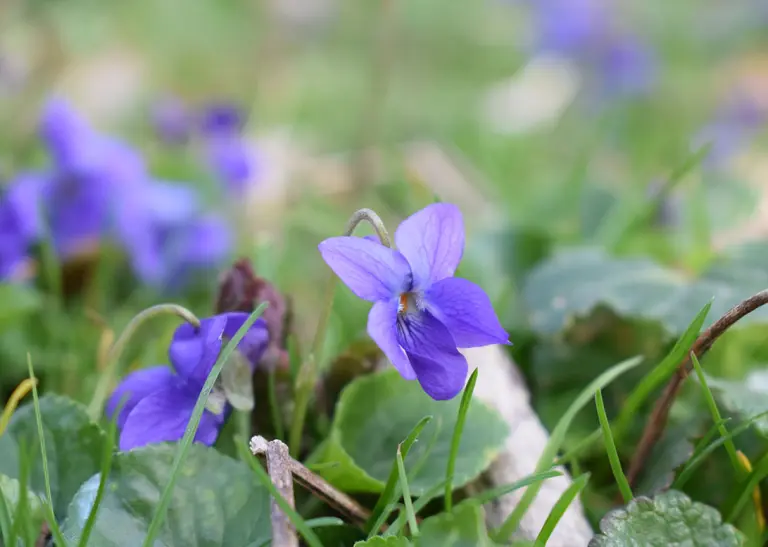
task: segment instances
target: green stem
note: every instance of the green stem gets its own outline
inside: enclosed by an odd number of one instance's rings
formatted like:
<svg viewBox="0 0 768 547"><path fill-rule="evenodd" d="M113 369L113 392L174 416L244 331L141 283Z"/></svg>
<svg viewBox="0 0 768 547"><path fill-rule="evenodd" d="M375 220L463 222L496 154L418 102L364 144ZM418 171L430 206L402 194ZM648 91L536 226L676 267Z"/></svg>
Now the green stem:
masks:
<svg viewBox="0 0 768 547"><path fill-rule="evenodd" d="M198 329L201 321L189 310L179 305L173 304L159 304L146 309L135 316L125 328L119 337L110 349L107 359L107 364L104 373L100 376L91 401L88 408L88 413L95 422L100 419L108 393L118 374L119 364L119 359L131 337L135 334L139 327L149 320L157 316L165 314L173 314L180 317Z"/></svg>
<svg viewBox="0 0 768 547"><path fill-rule="evenodd" d="M325 289L325 295L311 351L303 363L297 376L295 392L295 404L289 436L290 455L294 458L298 458L307 411L317 378L318 372L318 362L322 357L322 353L332 309L337 277L332 274ZM380 217L371 209L364 208L357 211L350 217L343 236L347 237L352 235L359 224L364 221L368 222L374 229L382 245L391 247L389 235Z"/></svg>

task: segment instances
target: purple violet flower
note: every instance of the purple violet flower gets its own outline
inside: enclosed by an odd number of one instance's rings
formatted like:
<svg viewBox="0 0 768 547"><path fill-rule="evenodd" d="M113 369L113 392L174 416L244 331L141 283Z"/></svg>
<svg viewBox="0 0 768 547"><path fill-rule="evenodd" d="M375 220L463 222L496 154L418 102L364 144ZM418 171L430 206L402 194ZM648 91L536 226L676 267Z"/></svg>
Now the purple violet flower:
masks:
<svg viewBox="0 0 768 547"><path fill-rule="evenodd" d="M38 210L39 202L39 193L46 180L36 173L21 173L9 183L0 201L0 279L14 279L23 273L24 266L28 264L28 250L38 235L40 227Z"/></svg>
<svg viewBox="0 0 768 547"><path fill-rule="evenodd" d="M541 0L532 3L534 22L536 29L536 47L538 51L553 52L571 59L586 69L593 79L599 101L612 97L640 95L649 90L656 77L656 61L652 50L639 38L618 28L612 3L602 0Z"/></svg>
<svg viewBox="0 0 768 547"><path fill-rule="evenodd" d="M142 158L126 144L97 133L64 101L55 98L46 105L41 123L41 133L54 161L53 171L45 176L47 180L40 191L42 210L46 217L57 253L66 259L91 246L109 233L113 224L115 210L125 206L125 197L138 193L149 179Z"/></svg>
<svg viewBox="0 0 768 547"><path fill-rule="evenodd" d="M244 125L244 119L242 113L232 105L216 104L208 107L202 114L201 127L207 160L215 174L236 194L240 194L244 191L254 172L254 158L242 136L242 129Z"/></svg>
<svg viewBox="0 0 768 547"><path fill-rule="evenodd" d="M225 221L211 214L203 215L197 195L190 187L155 181L141 192L126 196L123 208L117 213L117 227L119 235L130 257L134 269L141 280L156 287L182 286L190 271L207 269L218 264L226 258L232 248L232 234Z"/></svg>
<svg viewBox="0 0 768 547"><path fill-rule="evenodd" d="M153 105L152 112L152 121L156 132L162 140L169 144L178 145L186 143L189 139L192 133L192 123L191 116L187 108L182 101L173 97L166 97Z"/></svg>
<svg viewBox="0 0 768 547"><path fill-rule="evenodd" d="M509 343L507 333L501 325L485 292L471 281L452 277L463 255L464 235L462 214L455 205L439 203L428 206L402 222L395 233L396 251L369 239L357 237L334 237L321 242L319 249L326 263L358 297L374 302L368 321L368 333L406 380L417 379L426 393L435 400L451 399L463 389L468 369L467 361L457 349Z"/></svg>
<svg viewBox="0 0 768 547"><path fill-rule="evenodd" d="M164 366L151 367L133 372L125 377L106 403L106 413L111 419L122 402L116 421L120 433L119 448L123 451L154 443L178 441L182 438L202 388L220 353L224 339L232 337L248 318L249 314L236 312L214 316L203 320L199 329L187 324L178 327L169 346L169 357L174 370ZM222 427L232 409L219 387L214 387L194 438L196 442L211 445L215 442ZM259 318L238 345L238 350L247 359L253 371L268 343L266 323Z"/></svg>
<svg viewBox="0 0 768 547"><path fill-rule="evenodd" d="M707 125L694 137L693 142L695 148L707 143L712 143L709 153L702 163L705 167L715 169L723 166L748 144L765 126L768 121L768 111L759 105L755 99L742 92L736 91L730 95L718 109L712 121Z"/></svg>

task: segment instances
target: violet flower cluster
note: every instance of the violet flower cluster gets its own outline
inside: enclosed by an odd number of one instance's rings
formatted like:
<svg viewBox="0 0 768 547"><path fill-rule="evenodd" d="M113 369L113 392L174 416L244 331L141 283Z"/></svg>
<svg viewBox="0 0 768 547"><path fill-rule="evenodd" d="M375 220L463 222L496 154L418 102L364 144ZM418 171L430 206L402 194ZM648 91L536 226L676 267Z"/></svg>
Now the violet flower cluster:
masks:
<svg viewBox="0 0 768 547"><path fill-rule="evenodd" d="M153 113L153 119L156 132L167 144L182 145L196 138L202 146L203 155L211 171L225 186L230 192L237 196L242 195L257 173L258 163L253 151L245 141L242 132L245 122L243 113L233 105L225 104L212 104L198 111L192 111L178 99L166 98L156 104Z"/></svg>
<svg viewBox="0 0 768 547"><path fill-rule="evenodd" d="M368 318L368 333L403 377L408 380L417 380L428 395L437 400L451 399L462 390L469 368L466 359L457 349L509 343L508 335L501 325L487 296L482 288L467 280L453 277L462 257L464 248L464 232L462 215L455 205L439 203L428 206L402 222L395 233L396 251L366 237L336 237L325 240L319 246L322 257L343 282L359 297L374 303Z"/></svg>
<svg viewBox="0 0 768 547"><path fill-rule="evenodd" d="M136 274L143 282L158 286L167 286L172 279L175 284L192 270L216 265L228 256L231 245L231 233L224 220L203 210L195 192L189 187L152 178L140 154L125 143L95 131L66 101L56 98L45 104L40 125L41 137L51 159L50 169L20 173L10 181L0 203L0 277L13 277L27 261L30 247L48 232L58 257L64 261L91 251L105 239L118 243L127 251Z"/></svg>
<svg viewBox="0 0 768 547"><path fill-rule="evenodd" d="M154 443L178 441L183 437L197 400L222 348L223 340L232 338L249 317L248 313L232 312L203 319L199 328L186 324L176 328L168 352L172 368L162 365L137 370L126 376L111 395L106 405L106 413L110 418L115 417L120 436L119 447L123 451ZM214 443L232 408L219 388L213 388L194 440L210 446ZM247 361L253 372L268 344L267 326L264 320L258 319L236 347Z"/></svg>
<svg viewBox="0 0 768 547"><path fill-rule="evenodd" d="M585 68L595 81L599 98L639 95L649 91L655 79L655 57L652 49L637 36L623 29L617 24L614 4L607 0L536 0L531 3L533 14L537 50L556 53L572 60Z"/></svg>

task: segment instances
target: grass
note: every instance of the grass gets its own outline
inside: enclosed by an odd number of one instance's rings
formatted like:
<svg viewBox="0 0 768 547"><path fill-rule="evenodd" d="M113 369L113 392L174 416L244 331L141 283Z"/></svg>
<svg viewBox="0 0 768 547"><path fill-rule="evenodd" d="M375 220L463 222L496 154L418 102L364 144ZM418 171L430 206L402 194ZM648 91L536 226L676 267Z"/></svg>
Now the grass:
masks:
<svg viewBox="0 0 768 547"><path fill-rule="evenodd" d="M563 493L555 504L552 509L534 542L534 547L545 547L552 533L567 509L573 501L585 487L590 477L589 472L576 478L573 482Z"/></svg>
<svg viewBox="0 0 768 547"><path fill-rule="evenodd" d="M446 480L444 496L445 511L450 512L452 509L453 481L454 477L456 460L458 456L461 440L467 413L469 408L477 379L479 369L475 369L472 373L467 383L461 398L457 419L453 433L449 457L446 472Z"/></svg>
<svg viewBox="0 0 768 547"><path fill-rule="evenodd" d="M410 490L406 473L400 444L398 446L396 456L400 488L401 489L405 508L405 512L410 528L411 536L415 537L419 535L419 530L415 512L410 493Z"/></svg>
<svg viewBox="0 0 768 547"><path fill-rule="evenodd" d="M633 496L629 483L622 469L621 462L616 448L608 419L606 413L602 395L602 391L599 388L595 393L595 401L598 417L602 430L606 450L614 477L625 503L628 503L632 500Z"/></svg>
<svg viewBox="0 0 768 547"><path fill-rule="evenodd" d="M32 391L34 408L38 432L40 452L44 477L46 498L44 504L50 529L57 544L62 547L66 547L67 543L62 534L53 509L53 498L51 494L50 481L44 432L41 411L40 413L39 401L33 366L30 354L27 354L27 360L29 377L32 381Z"/></svg>

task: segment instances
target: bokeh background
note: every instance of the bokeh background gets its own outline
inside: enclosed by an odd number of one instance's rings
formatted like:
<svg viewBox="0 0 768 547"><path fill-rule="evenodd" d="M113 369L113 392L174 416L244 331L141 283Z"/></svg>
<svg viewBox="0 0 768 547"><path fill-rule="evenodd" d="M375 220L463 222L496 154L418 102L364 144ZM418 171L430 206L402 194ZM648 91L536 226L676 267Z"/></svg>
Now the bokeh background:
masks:
<svg viewBox="0 0 768 547"><path fill-rule="evenodd" d="M220 271L239 255L253 260L256 271L290 296L297 339L310 342L328 272L315 249L319 240L341 232L351 212L361 207L375 208L393 231L398 221L436 198L461 205L470 233L461 273L486 288L515 344L511 354L525 372L543 421L550 427L583 384L620 358L637 352L659 356L670 339L657 324L622 330L614 315L545 345L523 292L529 271L558 248L587 244L620 256L641 256L686 279L695 279L725 249L768 235L768 161L765 122L768 115L768 3L760 0L453 0L233 0L97 2L90 0L4 0L0 6L0 179L6 188L0 219L0 252L8 310L0 319L0 386L3 400L26 374L26 352L33 353L43 386L88 401L108 338L145 306L172 299L204 314L211 312ZM324 363L364 337L367 304L339 289ZM15 192L31 174L45 188L34 191L53 217L35 237L22 237ZM162 361L174 324L165 333L151 332L131 350L136 365ZM743 358L715 358L714 373L741 378L764 349L751 339ZM683 328L714 293L680 310ZM96 166L85 175L73 163L79 146ZM597 493L588 508L595 519L611 504ZM632 385L605 396L614 409ZM696 167L670 179L698 151ZM106 208L90 226L80 229L96 208ZM648 318L636 301L626 315ZM93 198L65 207L80 191ZM15 308L44 310L20 319ZM573 437L595 428L593 415ZM639 224L625 225L647 206ZM119 140L118 153L103 143ZM141 254L151 246L155 262Z"/></svg>

